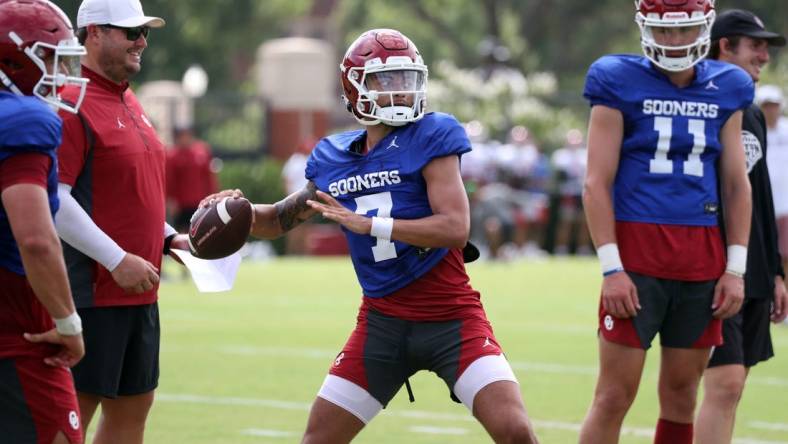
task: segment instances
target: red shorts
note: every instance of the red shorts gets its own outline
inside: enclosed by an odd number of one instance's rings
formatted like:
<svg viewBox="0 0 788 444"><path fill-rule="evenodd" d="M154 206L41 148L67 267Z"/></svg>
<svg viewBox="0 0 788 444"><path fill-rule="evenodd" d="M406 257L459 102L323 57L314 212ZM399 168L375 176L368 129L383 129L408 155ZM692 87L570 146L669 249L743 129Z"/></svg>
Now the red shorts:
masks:
<svg viewBox="0 0 788 444"><path fill-rule="evenodd" d="M490 324L484 316L436 322L409 321L368 310L364 304L359 312L357 325L344 347L334 361L329 373L352 382L364 389L385 407L409 377L421 369L434 372L445 381L450 393L461 374L478 358L489 355L500 355L502 351L495 338Z"/></svg>
<svg viewBox="0 0 788 444"><path fill-rule="evenodd" d="M0 429L4 434L0 441L12 443L26 443L51 444L59 432L63 433L72 444L82 443L82 434L80 424L79 408L71 374L68 369L46 365L41 357L18 357L12 358L0 359Z"/></svg>

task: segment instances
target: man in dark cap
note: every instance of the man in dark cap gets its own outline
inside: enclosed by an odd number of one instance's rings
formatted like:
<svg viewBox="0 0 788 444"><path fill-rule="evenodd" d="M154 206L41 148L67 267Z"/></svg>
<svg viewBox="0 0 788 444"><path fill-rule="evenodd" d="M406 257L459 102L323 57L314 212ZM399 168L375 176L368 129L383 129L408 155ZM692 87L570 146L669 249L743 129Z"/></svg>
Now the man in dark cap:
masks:
<svg viewBox="0 0 788 444"><path fill-rule="evenodd" d="M746 155L746 164L752 190L752 218L745 279L745 301L739 313L723 322L723 344L713 350L708 366L704 373L704 397L696 422L696 443L730 443L732 439L736 409L744 388L746 378L751 367L772 357L773 351L769 328L769 320L777 323L785 319L788 308L788 301L778 244L772 193L766 161L766 129L764 115L755 103L743 114L742 139ZM769 48L785 46L785 36L766 30L762 21L753 13L745 10L733 9L721 13L716 19L711 32L712 41L709 58L735 64L747 72L754 82L758 82L762 68L770 61Z"/></svg>

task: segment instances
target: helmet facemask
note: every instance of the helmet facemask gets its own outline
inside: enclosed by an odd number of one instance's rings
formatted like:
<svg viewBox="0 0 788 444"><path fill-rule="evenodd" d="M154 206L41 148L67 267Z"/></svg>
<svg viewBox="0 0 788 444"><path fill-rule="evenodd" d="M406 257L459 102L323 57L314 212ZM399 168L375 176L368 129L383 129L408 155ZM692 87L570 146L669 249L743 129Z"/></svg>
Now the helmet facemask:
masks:
<svg viewBox="0 0 788 444"><path fill-rule="evenodd" d="M694 10L690 16L687 12L664 12L660 18L659 13L650 13L644 16L639 10L635 17L641 32L641 46L646 57L659 67L672 72L679 72L690 68L706 57L710 48L710 40L711 28L716 14L713 9L706 13ZM692 28L698 26L698 35L694 42L679 46L670 46L657 43L654 34L654 28ZM676 56L671 53L682 53L683 55ZM685 32L693 32L689 30Z"/></svg>
<svg viewBox="0 0 788 444"><path fill-rule="evenodd" d="M32 89L31 93L51 106L55 110L61 109L69 112L76 113L80 106L85 95L88 79L80 77L81 69L81 56L86 55L86 49L73 37L59 42L55 45L39 41L30 46L25 46L24 42L20 36L13 31L9 33L9 37L27 57L41 71L41 76ZM0 80L9 90L18 95L27 95L13 80L13 73L5 73L0 69ZM80 90L76 102L72 105L62 101L59 93L68 85L77 86Z"/></svg>
<svg viewBox="0 0 788 444"><path fill-rule="evenodd" d="M385 63L378 57L366 61L364 67L355 67L347 68L340 66L349 83L357 92L357 98L354 105L345 97L350 107L356 106L354 116L363 125L375 125L381 123L391 126L401 126L421 119L425 113L428 71L426 66L419 60L415 61L406 56L389 56Z"/></svg>

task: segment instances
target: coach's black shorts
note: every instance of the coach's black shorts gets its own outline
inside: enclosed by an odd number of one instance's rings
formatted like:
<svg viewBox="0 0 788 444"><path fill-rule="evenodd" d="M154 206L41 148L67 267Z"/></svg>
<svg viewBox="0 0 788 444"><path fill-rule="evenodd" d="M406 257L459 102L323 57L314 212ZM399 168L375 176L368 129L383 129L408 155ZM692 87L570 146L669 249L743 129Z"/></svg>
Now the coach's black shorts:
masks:
<svg viewBox="0 0 788 444"><path fill-rule="evenodd" d="M97 307L77 309L83 323L83 335L85 343L86 355L72 370L77 391L112 398L142 394L153 390L158 386L160 329L158 307L156 303L148 305L115 307Z"/></svg>
<svg viewBox="0 0 788 444"><path fill-rule="evenodd" d="M770 326L771 298L759 298L757 299L746 299L740 311L734 316L723 321L723 344L717 347L713 351L708 367L712 367L733 364L740 364L746 367L751 367L774 356L773 348L770 333Z"/></svg>

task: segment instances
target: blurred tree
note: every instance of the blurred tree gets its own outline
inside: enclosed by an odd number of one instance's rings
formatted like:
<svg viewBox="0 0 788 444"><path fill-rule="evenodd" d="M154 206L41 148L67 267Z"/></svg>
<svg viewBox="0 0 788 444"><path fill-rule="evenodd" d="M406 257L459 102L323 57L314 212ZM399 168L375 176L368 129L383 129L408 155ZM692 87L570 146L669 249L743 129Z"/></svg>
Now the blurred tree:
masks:
<svg viewBox="0 0 788 444"><path fill-rule="evenodd" d="M363 31L378 27L396 28L415 40L431 69L432 78L441 80L434 103L466 120L478 114L499 138L509 124L527 124L539 136L555 141L564 128L584 121L587 108L581 96L584 76L589 65L605 53L630 52L639 53L639 33L635 24L633 2L620 0L403 0L399 1L365 0L143 0L145 13L167 19L167 27L151 32L150 45L143 58L144 68L134 82L158 79L180 80L185 69L195 63L201 64L210 76L209 90L239 102L255 91L251 73L258 46L268 39L297 35L324 38L335 44L339 54ZM784 0L717 0L718 9L737 7L754 10L765 22L768 28L788 34L788 3ZM786 86L786 57L777 53L764 78ZM206 132L221 139L227 134L234 134L250 116L240 113L239 122L229 121ZM549 78L555 85L548 91L529 87L517 93L517 74L532 86L535 79ZM55 0L75 20L80 0Z"/></svg>
<svg viewBox="0 0 788 444"><path fill-rule="evenodd" d="M185 70L191 65L197 63L204 67L210 78L209 89L230 90L239 90L239 84L250 90L250 85L245 83L255 59L257 47L266 40L286 35L292 22L310 10L313 0L204 0L199 1L177 0L142 0L146 15L162 17L168 23L164 28L153 30L149 37L149 46L143 57L144 68L134 80L139 83L155 79L180 80ZM55 0L75 23L80 0Z"/></svg>
<svg viewBox="0 0 788 444"><path fill-rule="evenodd" d="M544 71L556 73L560 87L557 93L578 94L586 68L597 57L610 52L638 52L638 33L635 23L633 2L618 0L480 0L404 0L397 2L378 0L167 0L143 0L146 14L164 17L168 27L153 32L144 62L146 66L136 81L163 79L179 80L184 70L193 63L201 63L211 78L211 88L236 89L246 80L258 46L265 40L305 32L297 24L324 14L333 19L338 34L317 33L344 48L363 31L375 27L394 27L416 40L429 63L448 59L461 68L509 66L525 72ZM754 10L772 28L788 34L788 3L784 0L734 0L717 2L718 9L736 7ZM80 0L56 0L69 16L75 19Z"/></svg>

